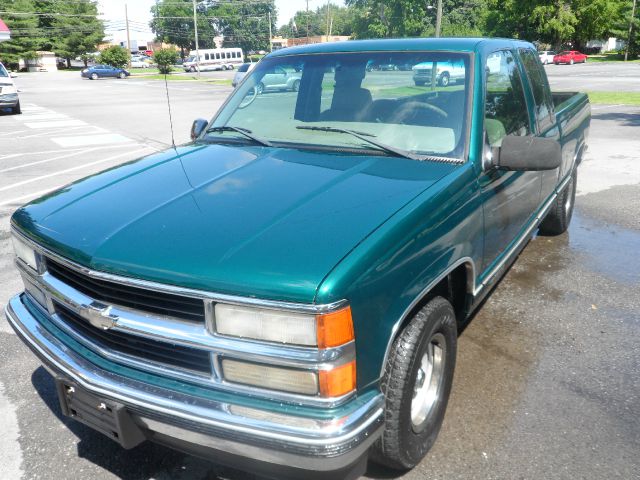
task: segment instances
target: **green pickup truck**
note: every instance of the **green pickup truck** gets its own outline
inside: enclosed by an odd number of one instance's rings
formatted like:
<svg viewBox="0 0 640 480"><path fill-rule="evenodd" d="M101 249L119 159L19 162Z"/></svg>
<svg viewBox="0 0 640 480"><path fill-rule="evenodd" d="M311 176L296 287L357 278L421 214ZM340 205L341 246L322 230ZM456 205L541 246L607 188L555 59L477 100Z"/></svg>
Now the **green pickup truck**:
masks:
<svg viewBox="0 0 640 480"><path fill-rule="evenodd" d="M331 43L285 49L266 56L233 92L213 119L193 122L191 143L114 168L69 185L17 210L12 217L13 243L26 290L12 299L5 310L10 324L54 376L63 412L114 439L127 449L149 439L239 468L277 478L356 477L370 460L399 470L415 467L432 446L442 423L453 379L458 332L535 233L561 235L570 223L575 196L577 168L585 151L591 114L586 94L552 94L534 46L526 42L497 39L408 39ZM261 78L274 72L301 80L295 89L265 90ZM448 68L455 69L455 81L440 80ZM421 81L416 85L412 66L420 65Z"/></svg>

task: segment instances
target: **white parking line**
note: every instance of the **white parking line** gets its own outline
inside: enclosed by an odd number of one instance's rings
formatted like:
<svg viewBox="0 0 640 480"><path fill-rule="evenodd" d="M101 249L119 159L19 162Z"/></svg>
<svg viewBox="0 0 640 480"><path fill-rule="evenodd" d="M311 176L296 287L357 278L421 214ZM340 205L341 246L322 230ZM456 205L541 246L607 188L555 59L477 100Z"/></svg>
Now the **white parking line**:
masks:
<svg viewBox="0 0 640 480"><path fill-rule="evenodd" d="M0 160L3 160L16 157L30 155L35 155L46 154L55 153L59 153L61 152L60 148L55 150L51 150L43 151L32 152L18 153L1 156L0 155ZM66 151L74 151L79 150L81 149L70 149Z"/></svg>
<svg viewBox="0 0 640 480"><path fill-rule="evenodd" d="M27 167L44 163L51 162L56 160L69 158L75 156L92 152L101 149L98 147L96 148L86 149L82 150L69 154L68 152L62 155L55 157L31 162L3 169L0 169L0 173L16 170Z"/></svg>
<svg viewBox="0 0 640 480"><path fill-rule="evenodd" d="M52 112L51 113L47 112L47 113L36 114L18 117L13 117L19 121L37 121L44 120L65 119L69 119L69 116L64 114Z"/></svg>
<svg viewBox="0 0 640 480"><path fill-rule="evenodd" d="M51 138L52 141L63 147L73 147L108 144L119 143L124 143L133 142L129 138L119 134L104 134L100 135L71 136Z"/></svg>
<svg viewBox="0 0 640 480"><path fill-rule="evenodd" d="M65 128L64 131L65 133L73 130L88 129L92 130L81 134L92 134L106 132L106 130L100 127L89 125L84 125L84 126ZM44 137L55 134L60 128L47 128L48 131L30 135L17 137L23 139L42 137Z"/></svg>
<svg viewBox="0 0 640 480"><path fill-rule="evenodd" d="M76 166L44 175L19 182L0 188L0 192L12 189L17 187L46 179L92 166L111 161L126 156L139 153L145 150L150 150L150 148L146 146L132 152L128 152L92 162ZM0 206L19 200L21 198L26 198L30 195L27 195L16 199L0 202ZM53 190L51 189L47 191Z"/></svg>
<svg viewBox="0 0 640 480"><path fill-rule="evenodd" d="M63 120L61 121L54 121L31 123L25 123L25 126L36 129L45 128L55 128L83 126L88 124L80 120Z"/></svg>

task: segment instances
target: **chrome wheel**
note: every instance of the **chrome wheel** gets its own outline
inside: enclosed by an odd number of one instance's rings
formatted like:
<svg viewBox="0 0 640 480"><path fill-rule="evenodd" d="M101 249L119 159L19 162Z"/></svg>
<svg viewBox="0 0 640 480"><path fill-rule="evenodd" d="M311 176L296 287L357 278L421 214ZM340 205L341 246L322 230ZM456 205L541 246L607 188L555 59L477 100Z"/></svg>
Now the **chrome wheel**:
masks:
<svg viewBox="0 0 640 480"><path fill-rule="evenodd" d="M440 333L436 333L430 339L425 353L420 361L420 365L416 375L411 406L411 419L414 431L420 432L424 427L426 423L425 421L429 416L440 395L445 366L446 348L446 341L444 335Z"/></svg>

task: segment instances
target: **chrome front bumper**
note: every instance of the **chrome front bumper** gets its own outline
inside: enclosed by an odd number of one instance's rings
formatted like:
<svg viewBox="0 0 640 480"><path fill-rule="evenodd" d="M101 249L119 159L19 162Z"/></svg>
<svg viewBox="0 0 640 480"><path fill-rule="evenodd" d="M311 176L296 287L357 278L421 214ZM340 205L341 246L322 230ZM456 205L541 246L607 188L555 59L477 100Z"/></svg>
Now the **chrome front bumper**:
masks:
<svg viewBox="0 0 640 480"><path fill-rule="evenodd" d="M100 368L75 352L48 331L24 303L26 295L20 295L11 299L6 308L7 319L20 338L30 347L54 376L72 382L92 394L109 399L124 405L136 423L153 441L155 433L194 446L194 453L204 448L267 463L299 469L328 472L345 468L360 460L380 434L383 420L383 399L381 394L375 395L344 416L321 419L261 409L184 394L129 378Z"/></svg>

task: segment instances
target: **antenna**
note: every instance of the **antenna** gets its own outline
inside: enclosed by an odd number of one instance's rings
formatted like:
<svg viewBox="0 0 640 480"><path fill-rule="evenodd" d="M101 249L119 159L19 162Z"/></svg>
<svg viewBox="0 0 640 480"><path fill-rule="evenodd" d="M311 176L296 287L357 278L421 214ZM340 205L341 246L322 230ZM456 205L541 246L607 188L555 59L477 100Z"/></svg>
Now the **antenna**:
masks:
<svg viewBox="0 0 640 480"><path fill-rule="evenodd" d="M167 101L169 117L170 126L171 134L171 140L173 149L177 152L175 153L178 154L177 149L175 144L174 135L172 116L170 101L168 86L167 78L167 74L165 72L164 78L165 84L165 88Z"/></svg>

